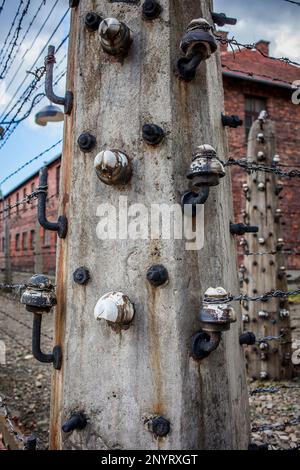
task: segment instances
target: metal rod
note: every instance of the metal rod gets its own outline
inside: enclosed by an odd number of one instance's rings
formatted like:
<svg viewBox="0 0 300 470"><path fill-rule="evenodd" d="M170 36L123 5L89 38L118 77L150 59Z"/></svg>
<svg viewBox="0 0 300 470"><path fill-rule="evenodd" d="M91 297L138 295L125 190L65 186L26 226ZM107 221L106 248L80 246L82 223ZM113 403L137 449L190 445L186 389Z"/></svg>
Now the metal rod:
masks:
<svg viewBox="0 0 300 470"><path fill-rule="evenodd" d="M61 238L65 238L67 234L68 226L68 222L66 216L61 216L58 218L58 222L51 222L47 220L46 213L46 207L48 188L48 167L43 167L40 172L39 184L38 203L38 220L40 224L44 229L52 231L56 231L60 239Z"/></svg>
<svg viewBox="0 0 300 470"><path fill-rule="evenodd" d="M55 59L55 47L49 44L48 51L48 55L45 60L46 73L45 86L45 93L47 97L51 102L59 105L63 105L65 109L65 114L70 114L72 110L73 104L73 93L67 90L65 97L60 97L56 95L53 89L53 74Z"/></svg>

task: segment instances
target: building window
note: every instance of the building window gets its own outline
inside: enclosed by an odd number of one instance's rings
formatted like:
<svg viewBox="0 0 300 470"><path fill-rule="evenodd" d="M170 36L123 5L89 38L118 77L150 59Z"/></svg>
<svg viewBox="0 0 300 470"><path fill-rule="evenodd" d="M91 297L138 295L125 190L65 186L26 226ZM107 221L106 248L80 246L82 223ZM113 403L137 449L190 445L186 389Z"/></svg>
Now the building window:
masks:
<svg viewBox="0 0 300 470"><path fill-rule="evenodd" d="M26 193L26 188L24 188L23 191L23 199L25 199L27 194ZM27 210L27 206L26 201L23 205L23 210L25 211Z"/></svg>
<svg viewBox="0 0 300 470"><path fill-rule="evenodd" d="M27 251L27 232L24 232L22 235L22 249L23 251Z"/></svg>
<svg viewBox="0 0 300 470"><path fill-rule="evenodd" d="M8 201L8 208L7 213L8 219L10 217L11 213L11 208L10 210L11 202L11 198L9 198Z"/></svg>
<svg viewBox="0 0 300 470"><path fill-rule="evenodd" d="M59 195L60 179L60 166L57 166L56 169L56 193L57 197Z"/></svg>
<svg viewBox="0 0 300 470"><path fill-rule="evenodd" d="M264 98L259 97L255 96L249 96L249 95L245 97L245 123L246 137L248 138L249 133L252 125L253 123L258 117L261 111L266 110L267 110L267 100Z"/></svg>
<svg viewBox="0 0 300 470"><path fill-rule="evenodd" d="M20 250L20 234L16 234L15 239L15 250L18 251Z"/></svg>
<svg viewBox="0 0 300 470"><path fill-rule="evenodd" d="M31 230L30 235L30 250L32 250L32 252L35 248L35 230Z"/></svg>
<svg viewBox="0 0 300 470"><path fill-rule="evenodd" d="M46 247L50 247L51 243L51 232L48 230L44 230L43 233L43 246Z"/></svg>

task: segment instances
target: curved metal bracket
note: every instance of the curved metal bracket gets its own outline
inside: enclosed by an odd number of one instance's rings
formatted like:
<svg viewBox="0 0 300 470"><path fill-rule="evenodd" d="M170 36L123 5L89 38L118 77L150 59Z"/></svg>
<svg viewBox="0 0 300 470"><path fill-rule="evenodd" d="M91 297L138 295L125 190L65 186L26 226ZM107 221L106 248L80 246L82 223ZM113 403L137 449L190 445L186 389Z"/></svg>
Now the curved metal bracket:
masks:
<svg viewBox="0 0 300 470"><path fill-rule="evenodd" d="M202 54L200 53L196 54L189 58L180 58L177 63L177 67L180 78L181 78L186 81L190 81L194 79L195 78L197 69L200 64L202 60Z"/></svg>
<svg viewBox="0 0 300 470"><path fill-rule="evenodd" d="M197 360L201 360L207 358L211 353L217 349L220 343L222 334L219 332L208 332L201 331L197 333L192 337L191 351L192 357Z"/></svg>
<svg viewBox="0 0 300 470"><path fill-rule="evenodd" d="M68 221L65 216L61 216L58 218L58 222L51 222L47 220L46 213L46 205L48 190L48 167L43 167L40 172L39 186L38 191L38 220L40 224L44 229L57 232L59 238L65 238L67 234L68 228Z"/></svg>
<svg viewBox="0 0 300 470"><path fill-rule="evenodd" d="M197 193L195 192L190 191L185 193L182 198L181 202L182 206L182 209L185 215L190 215L191 213L192 217L196 217L196 206L205 204L208 198L210 190L209 186L202 186ZM185 207L186 206L191 206L192 210L191 211L187 211Z"/></svg>
<svg viewBox="0 0 300 470"><path fill-rule="evenodd" d="M32 340L32 353L35 359L42 363L53 363L53 367L57 370L61 370L62 356L62 351L60 346L55 346L53 350L52 354L44 354L41 350L41 333L42 315L38 313L34 313L33 325Z"/></svg>
<svg viewBox="0 0 300 470"><path fill-rule="evenodd" d="M67 90L65 97L60 97L55 94L53 88L53 72L55 60L55 47L49 44L48 50L48 54L45 60L46 73L45 86L45 93L48 99L53 103L64 106L64 110L65 114L71 114L72 109L73 105L73 93Z"/></svg>

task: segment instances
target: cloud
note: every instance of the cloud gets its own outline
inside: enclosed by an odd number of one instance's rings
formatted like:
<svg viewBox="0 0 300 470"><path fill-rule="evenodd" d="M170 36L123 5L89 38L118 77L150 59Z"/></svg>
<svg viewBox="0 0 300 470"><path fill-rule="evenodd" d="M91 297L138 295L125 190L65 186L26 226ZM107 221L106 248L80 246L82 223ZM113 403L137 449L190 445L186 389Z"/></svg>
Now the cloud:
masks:
<svg viewBox="0 0 300 470"><path fill-rule="evenodd" d="M262 39L270 41L271 54L277 56L287 56L292 59L300 62L300 32L299 28L300 12L300 7L287 3L282 0L251 0L251 2L246 2L243 0L214 0L214 10L218 12L224 12L229 16L237 18L238 22L236 26L224 26L224 29L230 31L230 38L234 35L236 39L243 43L252 43Z"/></svg>

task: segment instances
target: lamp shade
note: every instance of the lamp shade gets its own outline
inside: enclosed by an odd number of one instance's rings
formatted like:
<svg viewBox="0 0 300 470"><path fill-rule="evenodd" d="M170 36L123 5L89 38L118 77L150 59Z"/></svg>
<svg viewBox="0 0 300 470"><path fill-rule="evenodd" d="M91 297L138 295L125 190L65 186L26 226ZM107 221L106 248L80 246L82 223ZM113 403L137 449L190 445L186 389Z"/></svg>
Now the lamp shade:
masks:
<svg viewBox="0 0 300 470"><path fill-rule="evenodd" d="M41 126L45 126L50 122L60 122L64 120L64 115L60 108L56 106L52 105L48 105L41 109L35 116L35 120L36 124Z"/></svg>

